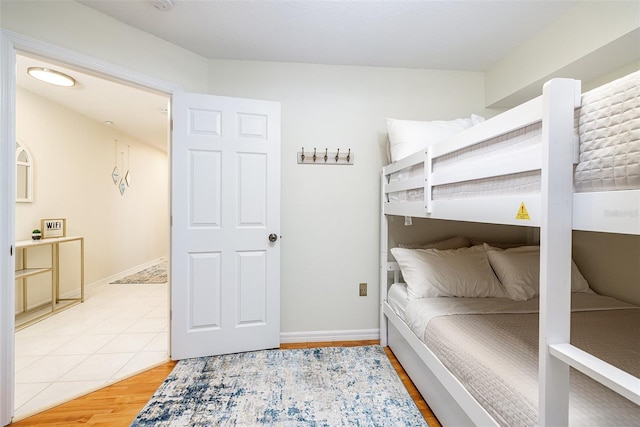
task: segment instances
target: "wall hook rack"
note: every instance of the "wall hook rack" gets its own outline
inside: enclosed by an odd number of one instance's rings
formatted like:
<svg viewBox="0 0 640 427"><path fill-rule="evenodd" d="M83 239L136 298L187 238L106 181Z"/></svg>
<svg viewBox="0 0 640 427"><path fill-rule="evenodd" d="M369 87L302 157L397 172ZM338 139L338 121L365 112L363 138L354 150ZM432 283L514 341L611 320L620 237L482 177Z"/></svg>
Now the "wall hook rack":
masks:
<svg viewBox="0 0 640 427"><path fill-rule="evenodd" d="M347 154L340 154L340 150L339 148L334 152L329 152L326 147L323 154L321 150L319 153L317 148L313 147L313 153L306 153L304 147L302 147L300 152L297 153L297 164L338 165L354 165L354 158L350 148L347 150Z"/></svg>

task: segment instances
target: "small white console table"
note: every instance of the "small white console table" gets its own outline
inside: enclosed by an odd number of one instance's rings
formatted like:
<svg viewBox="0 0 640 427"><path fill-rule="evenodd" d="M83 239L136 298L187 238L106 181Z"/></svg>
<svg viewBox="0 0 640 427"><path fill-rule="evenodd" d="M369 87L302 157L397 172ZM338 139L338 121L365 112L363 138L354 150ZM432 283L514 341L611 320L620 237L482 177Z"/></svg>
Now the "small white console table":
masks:
<svg viewBox="0 0 640 427"><path fill-rule="evenodd" d="M57 237L38 240L31 240L17 241L15 246L17 251L21 251L21 261L15 272L15 280L22 280L22 312L15 317L17 319L44 308L40 306L29 309L28 304L28 278L34 276L49 273L51 274L51 310L32 318L27 321L16 326L16 329L20 329L54 314L59 311L63 310L84 301L84 237L80 236L68 236L64 237ZM80 296L75 298L60 298L59 273L59 245L67 242L79 242L80 248L79 254L80 258L79 262L80 276L79 284ZM50 266L42 266L34 267L29 264L28 249L41 246L50 246L51 258ZM61 301L67 301L67 304L60 304Z"/></svg>

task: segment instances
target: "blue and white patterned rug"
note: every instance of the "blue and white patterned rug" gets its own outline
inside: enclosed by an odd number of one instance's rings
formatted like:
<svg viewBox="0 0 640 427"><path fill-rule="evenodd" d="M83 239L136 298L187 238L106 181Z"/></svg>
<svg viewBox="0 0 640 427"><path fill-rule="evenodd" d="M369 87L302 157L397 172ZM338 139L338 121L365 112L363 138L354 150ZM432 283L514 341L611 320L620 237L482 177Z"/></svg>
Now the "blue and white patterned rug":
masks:
<svg viewBox="0 0 640 427"><path fill-rule="evenodd" d="M377 345L358 347L333 347L292 350L270 350L181 360L130 426L372 426L428 426L395 371L382 347Z"/></svg>

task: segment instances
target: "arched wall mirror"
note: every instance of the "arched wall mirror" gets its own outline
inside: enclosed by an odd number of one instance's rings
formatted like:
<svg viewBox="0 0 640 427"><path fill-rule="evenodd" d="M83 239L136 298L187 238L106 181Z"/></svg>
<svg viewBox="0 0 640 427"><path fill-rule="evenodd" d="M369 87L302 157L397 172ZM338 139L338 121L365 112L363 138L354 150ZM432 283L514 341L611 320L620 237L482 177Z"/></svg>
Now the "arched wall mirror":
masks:
<svg viewBox="0 0 640 427"><path fill-rule="evenodd" d="M27 147L16 141L16 202L33 202L33 164L32 157Z"/></svg>

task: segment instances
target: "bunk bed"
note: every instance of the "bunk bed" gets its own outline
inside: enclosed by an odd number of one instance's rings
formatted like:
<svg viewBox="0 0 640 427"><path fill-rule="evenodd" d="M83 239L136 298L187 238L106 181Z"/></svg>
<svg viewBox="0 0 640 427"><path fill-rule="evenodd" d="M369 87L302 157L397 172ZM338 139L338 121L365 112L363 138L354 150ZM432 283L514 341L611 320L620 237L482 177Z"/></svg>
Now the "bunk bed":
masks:
<svg viewBox="0 0 640 427"><path fill-rule="evenodd" d="M579 80L555 79L545 83L541 96L422 149L383 167L381 191L381 343L390 347L443 425L500 425L637 424L640 414L639 308L593 293L581 280L571 256L572 230L640 235L640 71L583 94ZM504 251L485 245L444 242L418 253L422 268L411 261L417 252L389 248L389 216L414 217L524 226L539 230L539 246ZM449 272L437 272L438 258L459 251L473 252L478 260L505 257L508 251L536 253L536 292L514 298L504 290L512 270L500 271L499 263L486 263L502 288L490 282L482 293L460 284L437 286L458 273L454 263ZM622 361L610 362L608 351L621 342L632 343ZM496 359L507 373L489 369L481 358ZM434 275L425 292L408 282L423 284L426 275ZM529 329L511 331L515 317ZM495 331L509 329L513 341ZM620 325L631 325L625 333ZM600 329L601 337L590 334Z"/></svg>

